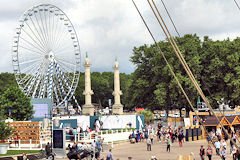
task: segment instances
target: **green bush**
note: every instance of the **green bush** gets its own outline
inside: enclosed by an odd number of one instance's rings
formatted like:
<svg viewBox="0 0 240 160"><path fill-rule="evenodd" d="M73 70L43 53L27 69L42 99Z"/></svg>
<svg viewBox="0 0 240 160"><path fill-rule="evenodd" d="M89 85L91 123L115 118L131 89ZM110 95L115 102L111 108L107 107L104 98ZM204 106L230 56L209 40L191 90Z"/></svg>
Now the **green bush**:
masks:
<svg viewBox="0 0 240 160"><path fill-rule="evenodd" d="M151 111L143 110L141 111L139 111L138 114L140 115L144 115L145 123L148 124L154 119L154 115Z"/></svg>
<svg viewBox="0 0 240 160"><path fill-rule="evenodd" d="M0 141L2 141L6 140L9 136L13 134L13 131L10 127L8 123L4 123L6 122L1 118L0 121ZM1 114L0 116L1 117Z"/></svg>

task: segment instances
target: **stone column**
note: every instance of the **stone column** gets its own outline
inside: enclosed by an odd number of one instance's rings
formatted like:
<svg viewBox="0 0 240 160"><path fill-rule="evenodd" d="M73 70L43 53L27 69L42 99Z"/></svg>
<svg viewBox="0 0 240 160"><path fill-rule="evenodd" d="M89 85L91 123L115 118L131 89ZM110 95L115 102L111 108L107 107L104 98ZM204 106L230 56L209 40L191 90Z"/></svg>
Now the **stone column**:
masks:
<svg viewBox="0 0 240 160"><path fill-rule="evenodd" d="M83 95L85 95L85 103L82 108L82 113L86 115L90 115L93 116L94 114L94 106L92 105L91 96L93 94L94 94L92 90L91 89L91 81L90 68L91 64L90 66L90 61L87 55L86 54L85 65L84 63L85 71L85 92L84 90Z"/></svg>
<svg viewBox="0 0 240 160"><path fill-rule="evenodd" d="M113 94L114 98L114 105L112 107L112 113L115 114L123 114L123 106L120 101L120 96L122 95L122 91L120 89L120 85L119 70L119 62L118 64L117 59L114 64L114 68L113 66L114 72L114 90Z"/></svg>

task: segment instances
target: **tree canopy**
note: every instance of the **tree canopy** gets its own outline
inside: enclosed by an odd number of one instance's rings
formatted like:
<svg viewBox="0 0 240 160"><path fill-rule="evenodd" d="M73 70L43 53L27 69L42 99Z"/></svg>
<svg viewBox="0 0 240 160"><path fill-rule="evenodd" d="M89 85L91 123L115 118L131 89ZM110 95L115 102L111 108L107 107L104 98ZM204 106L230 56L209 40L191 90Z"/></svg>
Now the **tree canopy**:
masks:
<svg viewBox="0 0 240 160"><path fill-rule="evenodd" d="M3 114L4 115L18 121L27 120L31 118L32 118L33 113L33 107L30 103L30 98L27 97L18 87L14 86L10 87L6 90L5 90L3 94L0 95L0 109Z"/></svg>
<svg viewBox="0 0 240 160"><path fill-rule="evenodd" d="M240 37L233 40L214 41L205 36L202 42L197 35L189 35L191 34L180 37L176 37L175 40L194 75L204 92L210 101L216 108L216 101L223 97L224 98L230 101L230 105L239 105L239 100L238 96L240 93L240 69L239 65L240 59ZM175 80L171 74L168 67L164 61L162 56L157 50L156 45L144 45L139 47L134 47L131 62L137 67L133 73L132 80L129 91L132 98L127 105L129 107L141 107L148 108L152 110L157 109L163 109L165 108L170 109L173 104L182 107L184 107L189 110L189 106L186 99L182 93ZM159 44L166 57L173 68L179 80L193 104L196 104L198 96L197 92L182 66L178 60L171 46L165 41L160 41Z"/></svg>

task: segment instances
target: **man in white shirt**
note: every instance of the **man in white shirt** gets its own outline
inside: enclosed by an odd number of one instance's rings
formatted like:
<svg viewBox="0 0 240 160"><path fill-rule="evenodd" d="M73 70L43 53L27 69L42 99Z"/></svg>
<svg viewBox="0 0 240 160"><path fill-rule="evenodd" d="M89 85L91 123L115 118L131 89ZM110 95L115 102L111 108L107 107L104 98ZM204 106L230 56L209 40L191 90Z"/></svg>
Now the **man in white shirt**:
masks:
<svg viewBox="0 0 240 160"><path fill-rule="evenodd" d="M221 145L220 141L217 140L215 143L216 150L216 154L219 155L219 153Z"/></svg>

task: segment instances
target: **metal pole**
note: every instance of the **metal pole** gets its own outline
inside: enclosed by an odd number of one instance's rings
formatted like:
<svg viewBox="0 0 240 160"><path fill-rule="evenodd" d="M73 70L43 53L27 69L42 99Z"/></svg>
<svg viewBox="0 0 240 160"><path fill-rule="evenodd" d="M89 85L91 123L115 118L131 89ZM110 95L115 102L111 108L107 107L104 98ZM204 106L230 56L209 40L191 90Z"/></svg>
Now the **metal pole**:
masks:
<svg viewBox="0 0 240 160"><path fill-rule="evenodd" d="M51 129L51 151L53 151L53 121L52 116L53 118L52 113L52 109L51 107L50 115Z"/></svg>

